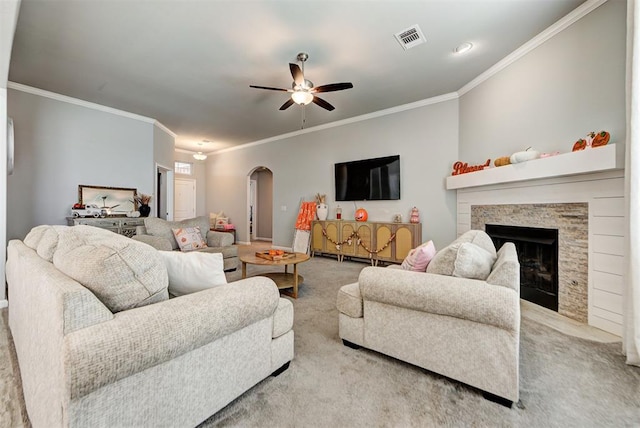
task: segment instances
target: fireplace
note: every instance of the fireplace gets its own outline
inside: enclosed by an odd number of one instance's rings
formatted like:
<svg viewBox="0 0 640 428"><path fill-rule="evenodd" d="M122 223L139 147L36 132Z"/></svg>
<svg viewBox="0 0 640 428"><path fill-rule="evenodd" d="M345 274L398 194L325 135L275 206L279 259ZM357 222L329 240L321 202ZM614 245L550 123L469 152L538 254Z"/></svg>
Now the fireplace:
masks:
<svg viewBox="0 0 640 428"><path fill-rule="evenodd" d="M492 239L497 249L507 242L513 242L516 248L520 264L520 298L558 312L558 229L554 229L486 224L485 229L487 233Z"/></svg>
<svg viewBox="0 0 640 428"><path fill-rule="evenodd" d="M539 229L557 229L558 265L556 270L558 278L557 285L558 302L557 307L558 313L583 323L587 323L588 302L588 205L584 203L551 203L547 204L471 205L470 210L471 229L486 230L486 225L500 225Z"/></svg>

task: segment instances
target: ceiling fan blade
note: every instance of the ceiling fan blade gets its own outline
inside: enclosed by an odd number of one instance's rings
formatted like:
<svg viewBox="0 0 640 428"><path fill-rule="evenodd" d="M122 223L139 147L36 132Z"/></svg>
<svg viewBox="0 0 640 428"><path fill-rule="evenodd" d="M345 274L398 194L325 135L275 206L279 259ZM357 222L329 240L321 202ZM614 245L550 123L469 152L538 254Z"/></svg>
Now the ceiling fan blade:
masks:
<svg viewBox="0 0 640 428"><path fill-rule="evenodd" d="M312 102L321 107L329 111L332 111L336 108L326 101L316 96L314 96Z"/></svg>
<svg viewBox="0 0 640 428"><path fill-rule="evenodd" d="M310 92L315 93L327 92L338 91L353 88L353 84L350 82L346 82L342 83L335 83L331 84L323 85L313 88Z"/></svg>
<svg viewBox="0 0 640 428"><path fill-rule="evenodd" d="M291 73L294 81L296 85L301 86L303 86L304 82L304 76L302 71L298 65L296 64L291 63L289 64Z"/></svg>
<svg viewBox="0 0 640 428"><path fill-rule="evenodd" d="M290 107L290 106L294 104L294 101L290 98L281 106L279 110L285 110Z"/></svg>
<svg viewBox="0 0 640 428"><path fill-rule="evenodd" d="M280 91L289 92L293 92L293 90L291 89L279 88L262 86L252 85L248 85L252 88L255 88L269 90Z"/></svg>

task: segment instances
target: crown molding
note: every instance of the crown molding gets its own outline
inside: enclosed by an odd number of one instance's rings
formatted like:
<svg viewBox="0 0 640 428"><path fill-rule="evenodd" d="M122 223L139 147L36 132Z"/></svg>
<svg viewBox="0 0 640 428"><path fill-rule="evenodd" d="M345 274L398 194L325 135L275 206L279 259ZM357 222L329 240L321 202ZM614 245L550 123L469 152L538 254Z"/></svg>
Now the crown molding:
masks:
<svg viewBox="0 0 640 428"><path fill-rule="evenodd" d="M324 124L264 139L232 147L210 152L209 154L214 155L245 149L306 134L320 131L372 119L409 110L452 100L456 99L460 96L455 92L450 93L410 103L371 113Z"/></svg>
<svg viewBox="0 0 640 428"><path fill-rule="evenodd" d="M157 120L155 120L154 123L155 127L156 126L171 136L175 139L177 136L177 134L176 134L163 124Z"/></svg>
<svg viewBox="0 0 640 428"><path fill-rule="evenodd" d="M461 96L465 94L519 59L573 24L609 0L587 0L578 7L520 47L487 70L458 90L458 95Z"/></svg>
<svg viewBox="0 0 640 428"><path fill-rule="evenodd" d="M113 108L79 99L37 88L9 81L7 85L7 88L16 90L72 104L112 114L148 123L154 124L159 123L155 119Z"/></svg>

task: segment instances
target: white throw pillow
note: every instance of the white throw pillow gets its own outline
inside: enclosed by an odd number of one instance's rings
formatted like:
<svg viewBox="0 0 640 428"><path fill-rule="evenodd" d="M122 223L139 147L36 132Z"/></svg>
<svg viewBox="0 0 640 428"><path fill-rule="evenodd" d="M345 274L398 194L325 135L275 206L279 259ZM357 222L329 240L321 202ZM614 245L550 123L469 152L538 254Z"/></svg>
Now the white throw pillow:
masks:
<svg viewBox="0 0 640 428"><path fill-rule="evenodd" d="M473 279L486 280L496 259L492 254L483 248L470 242L454 242L437 253L428 265L426 271L429 273Z"/></svg>
<svg viewBox="0 0 640 428"><path fill-rule="evenodd" d="M179 296L196 292L222 285L227 283L226 277L224 273L223 255L219 253L193 252L164 251L159 251L167 269L169 281L168 291L173 296Z"/></svg>

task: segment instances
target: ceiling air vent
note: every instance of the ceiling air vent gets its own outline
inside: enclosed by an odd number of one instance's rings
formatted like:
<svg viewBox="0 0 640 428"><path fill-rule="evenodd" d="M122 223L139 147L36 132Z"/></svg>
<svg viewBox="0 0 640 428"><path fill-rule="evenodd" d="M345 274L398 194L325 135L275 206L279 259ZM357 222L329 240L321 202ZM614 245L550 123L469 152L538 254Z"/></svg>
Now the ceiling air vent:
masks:
<svg viewBox="0 0 640 428"><path fill-rule="evenodd" d="M418 25L416 24L394 35L397 40L403 48L405 50L412 48L426 42L425 37Z"/></svg>

